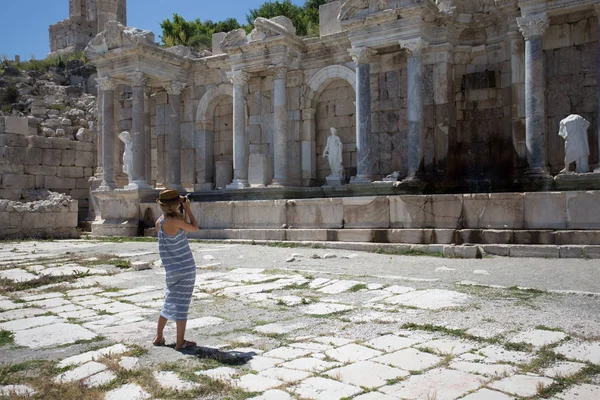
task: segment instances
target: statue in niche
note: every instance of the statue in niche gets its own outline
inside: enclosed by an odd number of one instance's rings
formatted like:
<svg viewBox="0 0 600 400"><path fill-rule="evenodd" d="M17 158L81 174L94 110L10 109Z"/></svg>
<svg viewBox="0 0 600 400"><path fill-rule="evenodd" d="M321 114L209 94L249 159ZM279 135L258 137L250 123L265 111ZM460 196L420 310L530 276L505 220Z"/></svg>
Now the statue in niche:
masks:
<svg viewBox="0 0 600 400"><path fill-rule="evenodd" d="M328 185L334 186L341 185L345 178L345 172L342 161L343 145L339 137L335 128L330 128L331 134L328 138L326 146L324 150L323 157L328 159L331 171L331 175L327 177Z"/></svg>
<svg viewBox="0 0 600 400"><path fill-rule="evenodd" d="M118 136L121 141L125 144L125 149L123 155L123 172L128 176L130 184L132 182L133 166L133 143L131 139L130 133L126 131L122 131Z"/></svg>
<svg viewBox="0 0 600 400"><path fill-rule="evenodd" d="M573 114L564 119L560 123L559 134L565 141L565 168L559 173L564 173L569 172L570 164L576 162L576 173L589 173L589 165L588 160L590 153L587 133L590 123L581 116Z"/></svg>

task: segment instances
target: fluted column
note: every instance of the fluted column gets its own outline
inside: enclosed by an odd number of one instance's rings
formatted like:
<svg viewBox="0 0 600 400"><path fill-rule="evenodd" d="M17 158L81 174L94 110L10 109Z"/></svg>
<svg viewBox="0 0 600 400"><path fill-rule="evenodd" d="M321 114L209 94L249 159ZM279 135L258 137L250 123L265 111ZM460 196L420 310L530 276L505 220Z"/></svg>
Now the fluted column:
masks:
<svg viewBox="0 0 600 400"><path fill-rule="evenodd" d="M180 124L181 116L181 94L187 84L175 81L172 81L164 86L169 96L169 103L167 109L167 117L168 124L166 128L167 134L167 172L166 187L172 189L183 191L181 183L181 128Z"/></svg>
<svg viewBox="0 0 600 400"><path fill-rule="evenodd" d="M146 178L146 158L150 156L147 152L146 141L150 139L146 137L145 121L146 123L145 108L145 98L144 87L146 80L144 73L140 71L138 71L127 74L127 79L131 82L132 90L132 127L131 131L132 147L132 159L133 163L132 180L126 188L130 189L149 188Z"/></svg>
<svg viewBox="0 0 600 400"><path fill-rule="evenodd" d="M371 110L370 59L376 52L367 48L356 48L349 51L356 65L357 92L356 95L356 132L357 154L357 175L351 178L351 183L371 183L373 179L373 156L370 143L371 125Z"/></svg>
<svg viewBox="0 0 600 400"><path fill-rule="evenodd" d="M234 169L234 178L232 183L225 188L229 189L240 189L249 187L248 178L248 147L246 137L246 126L245 97L245 89L249 78L248 74L241 70L239 71L232 71L227 74L233 85L233 131Z"/></svg>
<svg viewBox="0 0 600 400"><path fill-rule="evenodd" d="M424 106L423 97L423 76L421 55L423 48L429 44L420 38L400 41L401 47L407 50L408 55L407 64L407 110L408 132L408 179L416 178L418 173L422 170L423 162L423 143L424 115L423 110Z"/></svg>
<svg viewBox="0 0 600 400"><path fill-rule="evenodd" d="M102 94L102 156L103 180L99 190L112 190L116 188L115 179L115 132L114 128L115 122L114 92L117 85L116 82L109 77L102 77L97 79L98 84L98 88Z"/></svg>
<svg viewBox="0 0 600 400"><path fill-rule="evenodd" d="M271 186L285 186L289 185L288 173L287 138L287 123L286 88L287 68L283 67L273 68L274 74L274 134L273 138L274 154L274 178Z"/></svg>
<svg viewBox="0 0 600 400"><path fill-rule="evenodd" d="M535 175L547 175L546 141L545 89L545 82L546 76L544 66L544 54L542 44L543 34L550 24L546 13L517 18L517 22L525 40L525 88L526 110L526 135L527 157L529 166L528 174Z"/></svg>

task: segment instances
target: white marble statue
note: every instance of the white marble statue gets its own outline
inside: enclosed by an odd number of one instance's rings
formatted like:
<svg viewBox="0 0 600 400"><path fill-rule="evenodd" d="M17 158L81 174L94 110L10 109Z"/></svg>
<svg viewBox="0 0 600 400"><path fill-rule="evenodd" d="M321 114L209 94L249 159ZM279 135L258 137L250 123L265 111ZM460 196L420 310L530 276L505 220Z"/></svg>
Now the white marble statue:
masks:
<svg viewBox="0 0 600 400"><path fill-rule="evenodd" d="M565 167L560 173L568 172L571 163L576 162L576 173L589 173L589 165L588 160L590 153L587 133L590 123L581 116L573 114L562 120L560 123L559 135L565 140Z"/></svg>
<svg viewBox="0 0 600 400"><path fill-rule="evenodd" d="M123 172L127 174L129 179L130 184L132 182L133 166L133 143L131 139L130 132L124 131L118 134L120 140L125 144L125 149L123 155Z"/></svg>
<svg viewBox="0 0 600 400"><path fill-rule="evenodd" d="M328 159L331 171L330 178L336 178L340 180L344 180L345 176L345 172L342 161L343 145L339 137L335 128L331 128L331 135L328 137L327 144L324 150L323 157Z"/></svg>

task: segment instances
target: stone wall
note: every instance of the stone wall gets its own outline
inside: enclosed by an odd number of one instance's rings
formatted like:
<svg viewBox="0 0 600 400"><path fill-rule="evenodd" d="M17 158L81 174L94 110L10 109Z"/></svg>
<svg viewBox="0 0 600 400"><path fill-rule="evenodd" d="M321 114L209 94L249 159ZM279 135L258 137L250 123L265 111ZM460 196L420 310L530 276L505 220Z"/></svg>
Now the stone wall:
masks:
<svg viewBox="0 0 600 400"><path fill-rule="evenodd" d="M17 200L22 198L23 190L36 189L47 189L57 192L66 194L77 200L80 208L79 212L82 219L87 216L89 195L89 179L94 173L96 162L95 143L79 141L67 138L47 137L31 135L27 118L7 117L0 117L0 166L2 173L0 184L0 199Z"/></svg>
<svg viewBox="0 0 600 400"><path fill-rule="evenodd" d="M0 239L11 239L27 237L44 238L74 238L78 237L77 227L78 223L78 202L63 194L51 193L44 191L25 191L24 192L25 201L21 202L0 199ZM35 195L41 193L41 196Z"/></svg>
<svg viewBox="0 0 600 400"><path fill-rule="evenodd" d="M571 114L579 114L592 123L588 131L591 156L589 160L590 165L598 164L598 88L597 84L598 60L598 19L585 12L579 12L550 18L551 24L545 36L544 43L546 66L547 90L546 94L547 138L548 160L551 171L556 173L564 167L564 140L558 136L559 124L561 120Z"/></svg>

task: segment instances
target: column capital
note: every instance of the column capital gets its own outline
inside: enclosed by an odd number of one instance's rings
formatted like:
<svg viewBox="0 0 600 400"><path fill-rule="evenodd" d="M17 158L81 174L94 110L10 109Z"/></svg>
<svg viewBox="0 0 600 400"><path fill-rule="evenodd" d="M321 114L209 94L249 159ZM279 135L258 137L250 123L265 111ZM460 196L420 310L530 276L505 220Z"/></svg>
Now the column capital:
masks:
<svg viewBox="0 0 600 400"><path fill-rule="evenodd" d="M540 14L535 14L517 18L517 23L521 32L526 40L536 36L542 36L546 30L549 26L549 19L546 13L538 13Z"/></svg>
<svg viewBox="0 0 600 400"><path fill-rule="evenodd" d="M410 56L420 56L423 49L429 45L429 43L425 41L421 38L411 38L413 39L401 40L399 42L400 46L408 52Z"/></svg>
<svg viewBox="0 0 600 400"><path fill-rule="evenodd" d="M288 68L285 66L272 66L268 69L273 72L275 80L276 79L285 79L287 78L287 74Z"/></svg>
<svg viewBox="0 0 600 400"><path fill-rule="evenodd" d="M369 63L371 57L375 55L377 52L371 49L366 47L360 48L353 48L348 50L353 60L357 64L365 64Z"/></svg>
<svg viewBox="0 0 600 400"><path fill-rule="evenodd" d="M178 81L169 81L171 82L167 82L164 86L165 89L169 95L180 95L185 88L186 87L186 83Z"/></svg>
<svg viewBox="0 0 600 400"><path fill-rule="evenodd" d="M98 84L98 89L101 91L114 91L118 85L118 84L115 80L110 77L106 76L98 78L96 80Z"/></svg>
<svg viewBox="0 0 600 400"><path fill-rule="evenodd" d="M248 80L249 80L250 76L249 74L242 70L237 70L233 71L227 72L227 76L230 81L235 85L243 85L247 84Z"/></svg>
<svg viewBox="0 0 600 400"><path fill-rule="evenodd" d="M144 73L140 71L133 71L135 72L128 73L126 76L128 80L132 83L132 86L136 87L145 86L145 84L147 80Z"/></svg>

